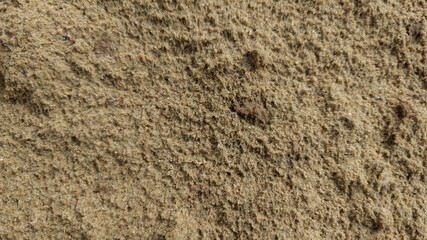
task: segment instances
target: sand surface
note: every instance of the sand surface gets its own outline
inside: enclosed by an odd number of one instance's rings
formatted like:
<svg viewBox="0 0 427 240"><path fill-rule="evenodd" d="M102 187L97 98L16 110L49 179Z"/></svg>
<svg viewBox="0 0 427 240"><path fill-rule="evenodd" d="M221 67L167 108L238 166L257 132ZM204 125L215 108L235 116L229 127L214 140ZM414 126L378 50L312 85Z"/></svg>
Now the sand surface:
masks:
<svg viewBox="0 0 427 240"><path fill-rule="evenodd" d="M0 9L0 239L413 239L426 240L427 234L427 2L423 0L400 1L336 0L299 1L163 0L152 1L134 0L1 0Z"/></svg>

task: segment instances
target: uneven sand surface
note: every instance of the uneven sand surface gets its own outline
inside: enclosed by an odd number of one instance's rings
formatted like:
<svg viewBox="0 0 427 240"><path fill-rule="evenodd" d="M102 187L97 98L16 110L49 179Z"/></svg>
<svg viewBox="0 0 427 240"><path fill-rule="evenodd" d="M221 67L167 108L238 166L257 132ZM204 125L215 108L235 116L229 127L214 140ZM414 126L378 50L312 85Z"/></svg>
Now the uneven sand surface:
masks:
<svg viewBox="0 0 427 240"><path fill-rule="evenodd" d="M168 0L148 1L138 0L2 0L0 7L0 239L421 239L427 239L427 4L424 0L399 1L395 0L288 1Z"/></svg>

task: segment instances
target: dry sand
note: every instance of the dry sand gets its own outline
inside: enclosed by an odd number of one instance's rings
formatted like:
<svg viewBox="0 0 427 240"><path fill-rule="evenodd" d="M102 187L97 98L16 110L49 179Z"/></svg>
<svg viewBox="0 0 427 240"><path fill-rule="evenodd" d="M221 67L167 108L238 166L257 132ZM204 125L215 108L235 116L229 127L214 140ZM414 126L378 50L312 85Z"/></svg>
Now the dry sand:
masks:
<svg viewBox="0 0 427 240"><path fill-rule="evenodd" d="M260 1L97 0L1 0L0 8L0 239L427 239L427 2L423 0Z"/></svg>

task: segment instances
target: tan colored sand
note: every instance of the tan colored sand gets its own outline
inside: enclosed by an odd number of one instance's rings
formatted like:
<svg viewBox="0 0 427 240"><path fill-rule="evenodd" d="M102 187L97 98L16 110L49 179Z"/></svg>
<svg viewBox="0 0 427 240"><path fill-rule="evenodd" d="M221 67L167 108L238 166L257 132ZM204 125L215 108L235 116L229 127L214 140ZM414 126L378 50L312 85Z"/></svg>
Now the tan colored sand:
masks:
<svg viewBox="0 0 427 240"><path fill-rule="evenodd" d="M427 62L427 4L425 0L399 1L343 1L207 1L73 0L4 0L0 5L0 239L423 239L427 239Z"/></svg>

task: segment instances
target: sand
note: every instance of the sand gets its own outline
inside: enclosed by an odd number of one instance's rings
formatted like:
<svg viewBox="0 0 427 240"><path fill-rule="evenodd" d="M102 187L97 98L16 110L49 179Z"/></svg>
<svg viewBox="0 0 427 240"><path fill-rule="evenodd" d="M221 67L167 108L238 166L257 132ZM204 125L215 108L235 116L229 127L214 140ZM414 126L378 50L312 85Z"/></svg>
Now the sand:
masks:
<svg viewBox="0 0 427 240"><path fill-rule="evenodd" d="M343 0L339 1L258 1L94 0L4 0L0 5L0 239L421 239L427 239L427 4L426 0L396 1Z"/></svg>

